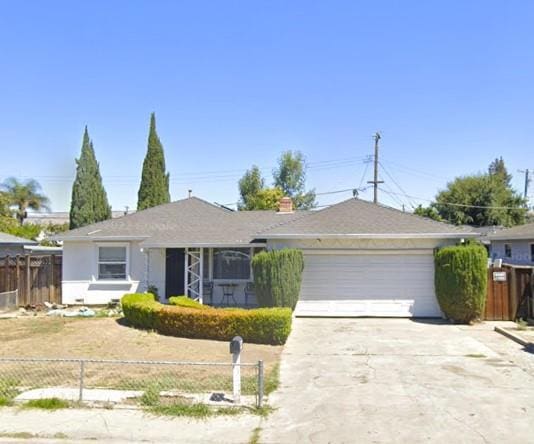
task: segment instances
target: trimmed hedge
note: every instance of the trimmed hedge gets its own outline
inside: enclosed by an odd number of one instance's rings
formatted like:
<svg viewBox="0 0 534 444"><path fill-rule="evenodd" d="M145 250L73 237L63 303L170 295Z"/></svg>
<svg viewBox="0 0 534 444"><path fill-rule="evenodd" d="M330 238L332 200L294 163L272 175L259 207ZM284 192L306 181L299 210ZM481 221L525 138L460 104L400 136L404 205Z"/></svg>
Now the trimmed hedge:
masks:
<svg viewBox="0 0 534 444"><path fill-rule="evenodd" d="M174 296L169 298L169 304L171 305L189 308L201 309L205 309L210 307L205 305L204 305L199 302L192 299L186 296Z"/></svg>
<svg viewBox="0 0 534 444"><path fill-rule="evenodd" d="M468 323L480 318L483 314L487 293L487 251L482 245L473 243L462 245L446 247L437 251L435 255L435 288L439 304L446 317L454 321Z"/></svg>
<svg viewBox="0 0 534 444"><path fill-rule="evenodd" d="M238 334L246 342L276 345L284 344L291 330L292 313L288 308L263 308L250 310L240 309L221 309L209 307L202 309L172 305L164 305L156 301L154 295L147 293L142 294L126 294L121 301L124 314L127 320L135 327L152 330L166 335L199 339L208 339L228 341Z"/></svg>
<svg viewBox="0 0 534 444"><path fill-rule="evenodd" d="M290 307L293 311L298 301L302 279L302 274L304 267L304 261L302 251L294 249L282 249L280 250L264 251L254 256L252 262L255 290L257 301L260 307Z"/></svg>

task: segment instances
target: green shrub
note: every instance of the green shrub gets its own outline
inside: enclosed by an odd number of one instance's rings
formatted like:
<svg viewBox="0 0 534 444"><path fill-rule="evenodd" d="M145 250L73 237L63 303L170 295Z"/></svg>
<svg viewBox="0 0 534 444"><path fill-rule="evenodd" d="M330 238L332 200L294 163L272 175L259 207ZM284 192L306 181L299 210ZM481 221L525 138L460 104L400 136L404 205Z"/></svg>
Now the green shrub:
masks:
<svg viewBox="0 0 534 444"><path fill-rule="evenodd" d="M153 295L145 293L146 294L127 294L122 299L124 315L133 326L157 331L163 334L174 336L201 339L228 340L237 335L242 336L245 342L271 344L276 345L285 343L290 332L292 316L290 308L263 308L251 310L239 309L219 309L208 307L202 309L172 305L163 305L155 301Z"/></svg>
<svg viewBox="0 0 534 444"><path fill-rule="evenodd" d="M210 307L205 305L186 296L174 296L169 298L169 304L171 305L183 307L199 309L203 309L210 308Z"/></svg>
<svg viewBox="0 0 534 444"><path fill-rule="evenodd" d="M132 294L127 294L121 299L121 303L124 315L133 326L151 330L155 329L156 312L163 306L157 302L154 295L150 293L134 293Z"/></svg>
<svg viewBox="0 0 534 444"><path fill-rule="evenodd" d="M299 250L293 249L283 249L262 252L254 256L252 263L254 278L254 283L257 301L260 307L289 307L294 310L299 297L304 265L303 253Z"/></svg>
<svg viewBox="0 0 534 444"><path fill-rule="evenodd" d="M439 304L446 317L454 321L468 323L480 318L483 312L487 295L487 251L481 244L470 243L466 245L453 246L442 248L435 253L435 288Z"/></svg>

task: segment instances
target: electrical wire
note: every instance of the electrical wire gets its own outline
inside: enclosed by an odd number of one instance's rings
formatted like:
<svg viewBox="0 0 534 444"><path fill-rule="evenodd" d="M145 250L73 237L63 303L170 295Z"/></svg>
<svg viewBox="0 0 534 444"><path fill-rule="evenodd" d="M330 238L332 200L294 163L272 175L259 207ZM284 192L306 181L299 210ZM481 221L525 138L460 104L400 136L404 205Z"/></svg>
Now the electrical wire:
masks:
<svg viewBox="0 0 534 444"><path fill-rule="evenodd" d="M492 209L500 209L517 210L521 210L526 208L520 207L496 206L485 206L465 204L456 203L448 202L439 202L438 205L447 206L453 206L469 208ZM407 197L428 202L434 202L433 200L415 196L407 195ZM397 193L383 189L379 187L380 190L388 194L393 195L403 196L403 194Z"/></svg>

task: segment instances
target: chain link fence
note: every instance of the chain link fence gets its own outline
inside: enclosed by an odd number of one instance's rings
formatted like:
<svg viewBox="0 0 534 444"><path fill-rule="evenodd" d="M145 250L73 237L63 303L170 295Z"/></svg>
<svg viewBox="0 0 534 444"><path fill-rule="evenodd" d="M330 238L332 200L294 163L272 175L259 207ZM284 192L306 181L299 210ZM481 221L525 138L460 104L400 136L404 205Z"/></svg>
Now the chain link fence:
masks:
<svg viewBox="0 0 534 444"><path fill-rule="evenodd" d="M230 363L120 360L70 359L23 358L0 358L0 401L20 401L55 397L72 401L77 401L130 404L143 404L147 396L182 399L188 399L198 403L233 402L233 373L237 366ZM252 364L239 364L242 404L261 407L263 402L263 390L264 382L263 361Z"/></svg>
<svg viewBox="0 0 534 444"><path fill-rule="evenodd" d="M18 305L18 290L13 290L15 291L0 292L0 312L13 310L17 309Z"/></svg>

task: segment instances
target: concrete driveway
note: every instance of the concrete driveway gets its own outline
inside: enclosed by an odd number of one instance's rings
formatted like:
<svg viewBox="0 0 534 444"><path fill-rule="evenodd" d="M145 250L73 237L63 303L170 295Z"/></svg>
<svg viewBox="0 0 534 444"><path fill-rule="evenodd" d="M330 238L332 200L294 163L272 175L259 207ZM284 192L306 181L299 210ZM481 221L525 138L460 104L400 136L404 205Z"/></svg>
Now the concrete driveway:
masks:
<svg viewBox="0 0 534 444"><path fill-rule="evenodd" d="M534 355L522 350L520 346L492 331L492 326L487 324L473 327L400 319L329 319L297 318L282 358L280 390L271 396L270 404L279 409L262 425L261 443L330 442L334 443L373 442L452 442L456 443L499 442L534 442Z"/></svg>

